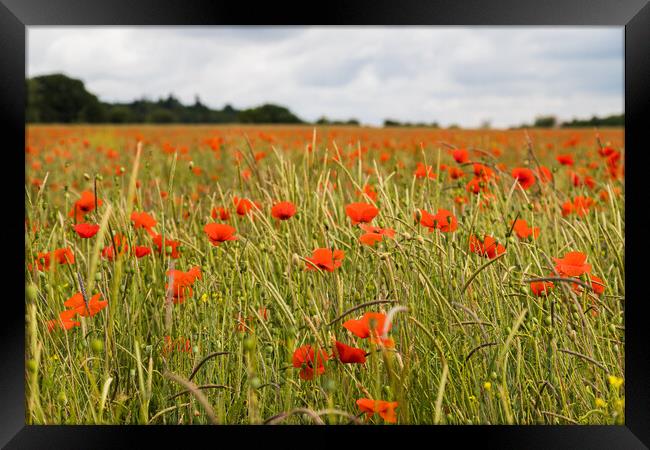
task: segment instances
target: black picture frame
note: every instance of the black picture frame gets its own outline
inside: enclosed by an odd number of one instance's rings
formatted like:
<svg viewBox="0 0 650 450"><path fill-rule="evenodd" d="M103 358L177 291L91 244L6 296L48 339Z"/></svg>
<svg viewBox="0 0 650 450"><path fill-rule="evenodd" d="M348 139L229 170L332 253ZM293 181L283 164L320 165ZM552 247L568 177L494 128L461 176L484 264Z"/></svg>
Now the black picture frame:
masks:
<svg viewBox="0 0 650 450"><path fill-rule="evenodd" d="M414 440L442 446L441 436L447 438L454 446L473 442L482 448L648 448L650 443L650 357L647 348L650 317L645 312L646 295L644 283L648 220L642 215L647 199L643 173L649 148L647 139L650 71L650 5L647 0L550 0L538 2L531 0L486 1L476 0L399 1L327 2L318 4L269 2L258 5L243 2L135 0L0 0L0 124L5 165L1 178L5 211L3 223L4 274L4 322L0 329L1 373L0 384L0 444L8 448L126 448L146 446L184 448L205 442L220 445L226 432L239 444L264 445L270 436L293 446L300 440L307 446L328 441L365 446L368 438L384 441L396 435L410 439L405 444L416 445ZM35 25L239 25L243 24L316 25L609 25L625 27L625 91L626 241L632 243L625 248L626 294L625 426L481 426L317 427L253 427L231 426L214 427L74 426L25 426L24 304L19 294L24 248L16 237L25 233L20 213L22 198L19 181L24 181L24 173L18 169L25 144L25 99L26 29ZM319 435L298 437L298 432ZM258 441L256 434L263 434L265 441Z"/></svg>

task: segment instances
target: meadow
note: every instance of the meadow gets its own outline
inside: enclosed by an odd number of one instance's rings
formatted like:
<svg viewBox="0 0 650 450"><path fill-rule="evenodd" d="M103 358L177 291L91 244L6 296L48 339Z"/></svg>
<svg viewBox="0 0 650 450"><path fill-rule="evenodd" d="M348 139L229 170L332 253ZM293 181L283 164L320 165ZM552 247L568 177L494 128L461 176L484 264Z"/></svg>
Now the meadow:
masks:
<svg viewBox="0 0 650 450"><path fill-rule="evenodd" d="M625 281L624 254L624 149L622 129L498 130L282 126L28 126L25 154L26 424L624 424Z"/></svg>

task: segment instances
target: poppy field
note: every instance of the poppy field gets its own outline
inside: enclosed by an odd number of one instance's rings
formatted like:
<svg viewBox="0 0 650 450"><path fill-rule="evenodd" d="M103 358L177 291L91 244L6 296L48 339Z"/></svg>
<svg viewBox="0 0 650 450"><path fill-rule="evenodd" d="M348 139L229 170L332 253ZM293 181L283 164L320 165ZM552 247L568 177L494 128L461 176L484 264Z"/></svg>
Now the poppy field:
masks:
<svg viewBox="0 0 650 450"><path fill-rule="evenodd" d="M26 424L624 424L625 246L623 129L455 130L451 129L280 126L28 126L25 154Z"/></svg>

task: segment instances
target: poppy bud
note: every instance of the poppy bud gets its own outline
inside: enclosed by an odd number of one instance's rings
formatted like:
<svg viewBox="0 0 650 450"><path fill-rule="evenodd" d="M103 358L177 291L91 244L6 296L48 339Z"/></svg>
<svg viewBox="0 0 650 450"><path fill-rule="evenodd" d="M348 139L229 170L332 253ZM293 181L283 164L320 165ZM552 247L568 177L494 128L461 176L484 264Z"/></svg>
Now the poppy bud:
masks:
<svg viewBox="0 0 650 450"><path fill-rule="evenodd" d="M422 213L421 213L420 209L416 209L414 213L414 215L416 223L419 223L422 217Z"/></svg>
<svg viewBox="0 0 650 450"><path fill-rule="evenodd" d="M90 176L88 173L84 173L83 176L85 180L90 180L91 177Z"/></svg>
<svg viewBox="0 0 650 450"><path fill-rule="evenodd" d="M295 265L299 265L301 264L301 260L299 255L295 253L292 256L292 263Z"/></svg>
<svg viewBox="0 0 650 450"><path fill-rule="evenodd" d="M62 391L58 394L57 399L58 401L62 403L67 403L67 397L64 391Z"/></svg>
<svg viewBox="0 0 650 450"><path fill-rule="evenodd" d="M97 272L95 275L95 280L99 282L100 280L101 282L102 277L101 272Z"/></svg>
<svg viewBox="0 0 650 450"><path fill-rule="evenodd" d="M97 179L95 180L102 181L103 181L103 176L101 174L97 174L95 178Z"/></svg>
<svg viewBox="0 0 650 450"><path fill-rule="evenodd" d="M194 161L190 161L189 164L189 170L192 170L194 167Z"/></svg>
<svg viewBox="0 0 650 450"><path fill-rule="evenodd" d="M258 389L261 385L261 381L258 377L254 377L250 379L250 384L253 389Z"/></svg>
<svg viewBox="0 0 650 450"><path fill-rule="evenodd" d="M132 378L135 377L135 368L131 368L130 371L130 373L129 373Z"/></svg>
<svg viewBox="0 0 650 450"><path fill-rule="evenodd" d="M243 344L244 350L247 352L252 352L255 346L255 342L253 338L247 337L248 338L244 339Z"/></svg>
<svg viewBox="0 0 650 450"><path fill-rule="evenodd" d="M122 165L119 170L121 174L125 173L125 169Z"/></svg>
<svg viewBox="0 0 650 450"><path fill-rule="evenodd" d="M98 339L94 339L91 343L91 349L96 353L100 353L102 352L104 348L104 344L102 340Z"/></svg>

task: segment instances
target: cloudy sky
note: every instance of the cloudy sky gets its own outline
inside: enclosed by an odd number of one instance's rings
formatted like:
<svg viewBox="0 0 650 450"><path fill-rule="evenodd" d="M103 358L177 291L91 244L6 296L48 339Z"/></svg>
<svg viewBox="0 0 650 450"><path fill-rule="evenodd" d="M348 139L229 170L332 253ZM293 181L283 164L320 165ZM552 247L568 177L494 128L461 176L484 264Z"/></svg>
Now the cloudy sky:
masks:
<svg viewBox="0 0 650 450"><path fill-rule="evenodd" d="M364 124L379 125L388 117L403 121L424 121L473 127L489 120L494 128L530 122L538 115L552 114L561 119L623 113L623 88L624 36L622 27L516 27L82 27L34 27L28 27L28 76L59 72L84 80L87 88L105 101L130 101L144 96L155 99L172 93L184 103L193 103L196 94L210 107L221 108L228 103L237 108L245 108L269 102L287 106L301 118L311 121L324 115L332 119L358 118Z"/></svg>

